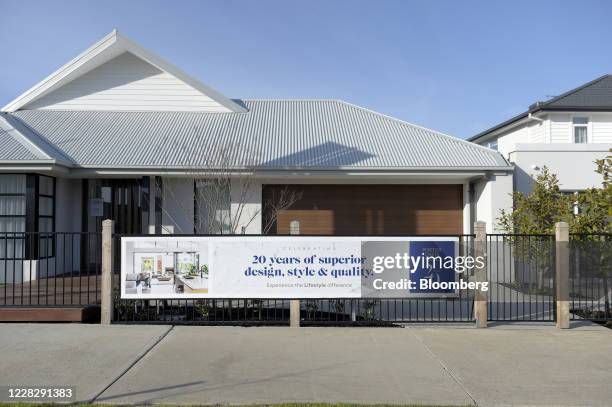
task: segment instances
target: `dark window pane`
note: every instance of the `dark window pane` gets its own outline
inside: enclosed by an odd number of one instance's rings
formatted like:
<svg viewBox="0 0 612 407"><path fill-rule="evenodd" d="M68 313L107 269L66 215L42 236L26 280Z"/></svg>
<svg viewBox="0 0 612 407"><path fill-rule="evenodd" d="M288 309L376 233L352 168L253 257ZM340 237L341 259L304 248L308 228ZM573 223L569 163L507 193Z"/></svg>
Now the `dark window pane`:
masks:
<svg viewBox="0 0 612 407"><path fill-rule="evenodd" d="M25 196L0 196L0 215L12 215L25 216Z"/></svg>
<svg viewBox="0 0 612 407"><path fill-rule="evenodd" d="M42 197L39 197L39 215L48 216L52 216L53 214L53 198L44 197L40 196Z"/></svg>
<svg viewBox="0 0 612 407"><path fill-rule="evenodd" d="M26 176L22 174L0 174L0 194L25 194L26 188Z"/></svg>
<svg viewBox="0 0 612 407"><path fill-rule="evenodd" d="M53 195L53 183L54 179L50 177L43 176L39 176L39 194L48 195Z"/></svg>

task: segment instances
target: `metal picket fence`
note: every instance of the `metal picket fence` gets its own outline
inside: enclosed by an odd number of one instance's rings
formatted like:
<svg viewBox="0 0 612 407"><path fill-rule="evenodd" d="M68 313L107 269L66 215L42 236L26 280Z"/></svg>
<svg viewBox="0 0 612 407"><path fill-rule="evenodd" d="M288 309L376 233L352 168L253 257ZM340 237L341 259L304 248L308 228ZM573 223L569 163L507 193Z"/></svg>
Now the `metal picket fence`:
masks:
<svg viewBox="0 0 612 407"><path fill-rule="evenodd" d="M46 232L0 232L0 307L69 307L95 305L100 304L100 255L101 237L100 233Z"/></svg>
<svg viewBox="0 0 612 407"><path fill-rule="evenodd" d="M97 233L74 232L32 233L16 233L2 232L0 236L0 307L74 307L100 304L101 235ZM488 234L486 243L488 283L488 315L490 321L555 321L555 241L553 235L524 235ZM115 236L115 257L114 322L119 323L160 323L204 325L289 325L289 299L173 299L129 300L119 298L119 236ZM309 299L301 301L301 325L366 325L387 326L401 323L422 322L470 322L474 320L474 291L460 290L450 298L371 298ZM571 318L604 321L612 321L612 234L571 234L570 239L570 299ZM461 250L466 254L473 249L474 236L470 235L459 236ZM472 277L466 274L462 278L468 280Z"/></svg>

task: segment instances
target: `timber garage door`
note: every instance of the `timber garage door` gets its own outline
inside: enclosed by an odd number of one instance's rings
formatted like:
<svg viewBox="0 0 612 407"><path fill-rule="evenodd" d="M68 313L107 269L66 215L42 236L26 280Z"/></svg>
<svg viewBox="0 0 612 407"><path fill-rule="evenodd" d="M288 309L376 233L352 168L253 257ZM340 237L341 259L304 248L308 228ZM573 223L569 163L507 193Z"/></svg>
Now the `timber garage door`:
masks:
<svg viewBox="0 0 612 407"><path fill-rule="evenodd" d="M426 235L445 234L463 234L462 185L264 185L263 190L264 214L264 228L269 224L269 230L263 230L268 234L289 234L289 224L294 220L300 221L300 234L343 235ZM273 209L288 196L301 197L289 208L282 210Z"/></svg>

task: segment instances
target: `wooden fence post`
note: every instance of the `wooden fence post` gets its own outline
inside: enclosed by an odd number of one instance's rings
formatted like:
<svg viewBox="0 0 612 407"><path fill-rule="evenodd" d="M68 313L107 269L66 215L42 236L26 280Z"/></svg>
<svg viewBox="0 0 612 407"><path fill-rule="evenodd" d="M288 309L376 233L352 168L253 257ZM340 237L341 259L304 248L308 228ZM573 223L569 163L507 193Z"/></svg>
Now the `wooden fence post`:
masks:
<svg viewBox="0 0 612 407"><path fill-rule="evenodd" d="M300 328L300 321L301 307L299 299L291 299L290 302L290 327L295 328ZM300 235L300 223L297 219L290 222L290 235Z"/></svg>
<svg viewBox="0 0 612 407"><path fill-rule="evenodd" d="M562 329L566 329L570 327L569 297L569 225L565 222L559 222L555 224L555 259L556 268L555 272L556 302L556 327Z"/></svg>
<svg viewBox="0 0 612 407"><path fill-rule="evenodd" d="M474 247L474 254L476 258L480 256L485 258L485 267L476 267L475 272L475 282L483 282L487 281L486 257L487 253L486 228L486 223L482 221L477 221L474 225L475 236ZM474 313L477 328L486 328L488 320L488 312L487 291L476 289L475 291L474 304Z"/></svg>
<svg viewBox="0 0 612 407"><path fill-rule="evenodd" d="M111 324L112 320L113 310L112 264L113 260L113 245L114 221L106 219L102 223L102 244L101 297L101 324Z"/></svg>

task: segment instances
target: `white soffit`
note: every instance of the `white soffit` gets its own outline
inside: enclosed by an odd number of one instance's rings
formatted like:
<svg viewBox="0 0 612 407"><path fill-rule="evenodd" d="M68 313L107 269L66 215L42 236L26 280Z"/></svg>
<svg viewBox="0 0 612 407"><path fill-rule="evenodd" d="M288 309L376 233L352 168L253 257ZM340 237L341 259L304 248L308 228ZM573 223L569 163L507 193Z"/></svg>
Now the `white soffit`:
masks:
<svg viewBox="0 0 612 407"><path fill-rule="evenodd" d="M215 111L240 112L247 112L246 108L222 95L213 89L183 72L173 65L165 61L131 41L115 30L106 36L68 63L2 108L6 112L12 112L32 106L36 106L35 102L55 91L67 84L125 53L130 53L156 68L176 78L219 104L222 108ZM165 110L156 108L146 110ZM202 111L207 111L203 107Z"/></svg>

